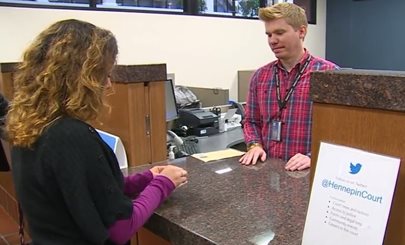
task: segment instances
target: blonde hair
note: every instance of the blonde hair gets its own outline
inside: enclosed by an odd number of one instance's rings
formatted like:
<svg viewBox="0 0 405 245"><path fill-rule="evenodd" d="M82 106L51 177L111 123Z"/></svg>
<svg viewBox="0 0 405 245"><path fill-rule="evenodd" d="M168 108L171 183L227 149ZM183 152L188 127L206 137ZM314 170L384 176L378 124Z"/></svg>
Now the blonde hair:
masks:
<svg viewBox="0 0 405 245"><path fill-rule="evenodd" d="M307 26L308 24L307 18L305 12L305 10L297 5L290 3L280 3L267 7L259 9L259 16L260 20L265 21L270 21L282 18L284 18L288 24L292 26L296 30L302 26Z"/></svg>
<svg viewBox="0 0 405 245"><path fill-rule="evenodd" d="M8 138L13 146L31 147L43 132L45 128L57 119L65 115L86 121L97 118L99 111L104 104L103 97L105 86L109 73L115 62L118 51L116 40L112 33L87 22L72 19L57 22L42 32L23 54L23 59L18 69L14 82L15 92L7 117L7 127Z"/></svg>

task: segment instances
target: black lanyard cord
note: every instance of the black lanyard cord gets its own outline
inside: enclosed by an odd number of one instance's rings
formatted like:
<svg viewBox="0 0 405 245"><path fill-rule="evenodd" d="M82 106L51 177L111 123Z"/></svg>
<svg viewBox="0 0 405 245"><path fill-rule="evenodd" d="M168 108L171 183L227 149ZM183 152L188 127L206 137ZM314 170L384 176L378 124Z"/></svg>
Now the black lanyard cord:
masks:
<svg viewBox="0 0 405 245"><path fill-rule="evenodd" d="M288 90L283 100L281 100L280 83L279 75L277 66L274 66L274 78L276 82L276 91L279 108L278 118L280 119L281 113L281 112L285 107L294 90L302 76L306 68L307 68L312 57L310 54L298 73L297 74L291 86Z"/></svg>

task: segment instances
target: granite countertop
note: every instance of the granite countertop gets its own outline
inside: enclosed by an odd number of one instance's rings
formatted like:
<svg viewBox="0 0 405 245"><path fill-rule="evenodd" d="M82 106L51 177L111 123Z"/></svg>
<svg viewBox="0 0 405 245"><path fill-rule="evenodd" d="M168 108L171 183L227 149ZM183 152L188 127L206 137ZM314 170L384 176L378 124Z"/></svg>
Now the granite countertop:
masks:
<svg viewBox="0 0 405 245"><path fill-rule="evenodd" d="M115 66L111 75L112 82L123 83L150 82L159 81L163 81L167 80L167 71L166 64L150 64L128 65L122 65L120 64ZM4 73L7 72L15 72L20 62L5 62L0 64L0 72Z"/></svg>
<svg viewBox="0 0 405 245"><path fill-rule="evenodd" d="M237 158L204 163L192 157L173 160L171 163L187 170L189 175L189 182L175 190L172 194L155 212L147 223L145 227L175 245L190 244L196 245L205 244L253 244L262 245L266 244L299 245L301 241L309 198L309 170L291 172L283 170L284 162L277 160L269 160L250 167L240 165ZM150 167L150 165L133 168L129 170L130 174ZM224 169L232 170L221 175L215 172Z"/></svg>
<svg viewBox="0 0 405 245"><path fill-rule="evenodd" d="M144 82L163 81L167 80L167 75L166 64L146 64L144 65L116 65L113 70L111 80L116 83L129 83Z"/></svg>
<svg viewBox="0 0 405 245"><path fill-rule="evenodd" d="M333 104L374 109L379 109L393 111L405 112L405 79L405 72L401 71L362 70L356 69L341 69L343 70L320 71L311 73L311 97L314 102L319 103Z"/></svg>

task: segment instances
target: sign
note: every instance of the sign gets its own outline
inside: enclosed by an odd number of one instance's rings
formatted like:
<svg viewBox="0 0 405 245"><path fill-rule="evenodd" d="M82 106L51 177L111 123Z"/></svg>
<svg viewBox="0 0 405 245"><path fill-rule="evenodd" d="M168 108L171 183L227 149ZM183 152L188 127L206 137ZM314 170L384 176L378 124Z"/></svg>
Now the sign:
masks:
<svg viewBox="0 0 405 245"><path fill-rule="evenodd" d="M383 241L400 163L400 159L376 154L348 147L321 142L317 165L312 187L310 199L303 236L302 245L324 244L333 245L356 245L360 244L375 245L381 245Z"/></svg>

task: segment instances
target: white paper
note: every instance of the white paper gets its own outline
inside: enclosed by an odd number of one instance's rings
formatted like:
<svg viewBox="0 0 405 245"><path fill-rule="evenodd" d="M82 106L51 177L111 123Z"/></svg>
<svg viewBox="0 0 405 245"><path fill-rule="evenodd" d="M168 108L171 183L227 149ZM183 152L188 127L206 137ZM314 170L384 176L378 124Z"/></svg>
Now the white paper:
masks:
<svg viewBox="0 0 405 245"><path fill-rule="evenodd" d="M374 245L382 245L400 163L400 159L376 154L348 147L330 144L321 142L317 165L313 183L303 237L302 245L324 244L333 245L356 245L361 244Z"/></svg>

